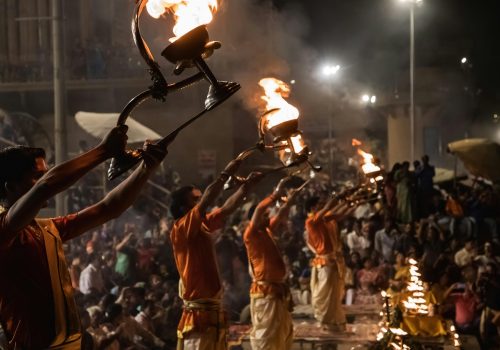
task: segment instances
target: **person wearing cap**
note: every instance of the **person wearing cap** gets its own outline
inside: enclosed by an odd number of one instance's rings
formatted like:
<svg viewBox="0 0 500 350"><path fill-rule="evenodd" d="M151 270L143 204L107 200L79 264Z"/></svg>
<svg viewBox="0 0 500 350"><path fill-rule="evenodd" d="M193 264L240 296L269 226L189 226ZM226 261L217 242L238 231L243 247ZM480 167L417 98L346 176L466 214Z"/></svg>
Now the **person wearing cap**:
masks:
<svg viewBox="0 0 500 350"><path fill-rule="evenodd" d="M64 256L63 243L78 236L120 215L135 201L148 179L166 155L166 149L148 143L144 145L143 160L132 174L97 203L76 213L61 217L45 219L36 218L39 212L56 194L65 191L91 170L109 158L123 154L127 140L125 125L111 130L99 145L80 155L48 170L43 149L23 146L10 147L0 151L0 198L4 208L0 215L0 323L5 332L10 349L81 349L81 334L80 323L68 269Z"/></svg>
<svg viewBox="0 0 500 350"><path fill-rule="evenodd" d="M342 306L342 299L344 295L344 287L345 263L342 251L342 243L338 226L338 222L351 215L356 206L350 207L346 202L339 202L334 196L325 203L318 197L311 197L306 203L306 209L309 213L305 224L307 245L315 255L311 263L311 295L314 316L320 326L332 330L345 330L346 318Z"/></svg>
<svg viewBox="0 0 500 350"><path fill-rule="evenodd" d="M250 290L250 305L252 325L250 336L251 345L253 350L285 350L291 348L293 341L293 325L290 311L291 307L291 297L289 288L287 284L287 270L280 251L275 240L275 236L279 231L280 226L286 222L291 207L297 195L297 190L292 190L285 203L281 205L276 215L270 218L270 208L276 201L282 197L284 191L283 187L284 181L282 180L274 192L259 203L252 214L250 223L246 229L243 237L248 257L250 272L253 281Z"/></svg>
<svg viewBox="0 0 500 350"><path fill-rule="evenodd" d="M222 285L217 264L213 239L213 233L223 227L227 217L237 209L254 183L255 177L251 175L236 191L232 196L228 198L222 207L209 211L222 191L225 183L238 170L241 160L232 160L213 183L209 185L203 193L193 186L185 186L172 193L172 203L170 209L175 221L170 234L175 261L180 276L179 287L179 292L184 304L183 313L179 322L177 331L178 339L177 348L187 350L216 350L227 349L226 337L227 333L227 324L224 312L221 306L222 292Z"/></svg>

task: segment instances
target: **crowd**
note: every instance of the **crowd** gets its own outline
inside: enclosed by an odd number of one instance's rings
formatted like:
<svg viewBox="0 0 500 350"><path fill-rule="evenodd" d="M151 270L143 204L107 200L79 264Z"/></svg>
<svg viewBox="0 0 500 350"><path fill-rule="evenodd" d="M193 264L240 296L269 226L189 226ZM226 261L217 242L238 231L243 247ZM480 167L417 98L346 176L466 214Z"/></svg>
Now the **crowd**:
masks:
<svg viewBox="0 0 500 350"><path fill-rule="evenodd" d="M423 278L432 294L438 311L454 321L459 332L476 335L486 349L498 333L500 306L498 239L496 225L498 218L498 197L490 185L478 183L471 187L464 186L448 191L432 184L433 169L425 156L422 165L416 163L415 171L410 171L408 162L396 166L386 176L386 185L376 201L359 204L351 217L340 223L343 248L346 264L344 304L379 304L380 289L401 290L407 277L408 266L405 258L414 257L420 262ZM73 286L77 292L77 301L86 330L88 349L126 349L132 346L146 349L175 347L177 323L182 312L182 302L178 295L178 276L169 239L173 220L167 210L156 208L154 216L126 215L112 223L72 241L65 249ZM232 322L249 323L249 288L248 261L242 237L248 222L249 214L258 202L257 196L249 196L246 203L226 222L226 227L216 233L215 247L224 289L223 305ZM318 195L329 195L333 188L313 182L301 192L278 241L288 272L294 304L309 304L312 299L309 284L311 272L310 260L313 256L304 241L307 200Z"/></svg>

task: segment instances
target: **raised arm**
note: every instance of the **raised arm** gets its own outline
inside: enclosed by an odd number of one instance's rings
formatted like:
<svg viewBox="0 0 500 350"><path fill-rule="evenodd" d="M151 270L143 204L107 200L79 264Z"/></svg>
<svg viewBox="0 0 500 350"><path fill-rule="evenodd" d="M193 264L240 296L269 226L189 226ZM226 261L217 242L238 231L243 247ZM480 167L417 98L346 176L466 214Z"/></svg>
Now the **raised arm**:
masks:
<svg viewBox="0 0 500 350"><path fill-rule="evenodd" d="M274 192L272 194L263 199L256 207L251 219L251 222L254 227L260 227L266 211L277 199L277 198Z"/></svg>
<svg viewBox="0 0 500 350"><path fill-rule="evenodd" d="M255 172L250 174L244 182L239 186L238 190L233 193L225 202L221 208L220 214L225 218L232 214L242 203L244 199L252 188L262 179L262 174Z"/></svg>
<svg viewBox="0 0 500 350"><path fill-rule="evenodd" d="M157 169L167 152L164 147L150 143L146 143L144 147L143 158L139 166L135 169L131 175L111 191L99 202L79 212L77 216L73 221L69 232L69 236L63 238L66 240L75 237L85 232L121 215L124 211L132 205L139 196L144 186L152 173Z"/></svg>
<svg viewBox="0 0 500 350"><path fill-rule="evenodd" d="M342 202L340 203L339 203L330 211L324 216L324 220L328 221L333 220L340 222L344 220L348 217L355 211L356 207L357 206L350 206L348 202Z"/></svg>
<svg viewBox="0 0 500 350"><path fill-rule="evenodd" d="M228 180L230 176L233 176L238 169L241 163L241 160L236 159L231 161L221 173L217 179L207 187L202 196L198 205L201 215L205 215L205 214L208 209L215 201L222 191L223 189L224 183Z"/></svg>
<svg viewBox="0 0 500 350"><path fill-rule="evenodd" d="M11 206L6 215L5 228L5 232L16 232L30 223L35 217L48 200L57 194L67 189L83 176L103 161L115 155L120 154L124 150L127 139L126 132L128 127L122 126L111 130L105 138L98 146L83 154L52 168L39 179L28 192L21 197Z"/></svg>
<svg viewBox="0 0 500 350"><path fill-rule="evenodd" d="M334 207L338 202L337 198L335 197L331 197L321 209L317 212L316 217L319 219L324 219L325 215L334 208Z"/></svg>
<svg viewBox="0 0 500 350"><path fill-rule="evenodd" d="M273 218L273 220L271 220L270 227L271 231L276 231L276 227L277 228L288 218L290 210L296 199L299 191L295 189L294 189L290 191L290 192L287 199L284 204L281 205L277 213Z"/></svg>

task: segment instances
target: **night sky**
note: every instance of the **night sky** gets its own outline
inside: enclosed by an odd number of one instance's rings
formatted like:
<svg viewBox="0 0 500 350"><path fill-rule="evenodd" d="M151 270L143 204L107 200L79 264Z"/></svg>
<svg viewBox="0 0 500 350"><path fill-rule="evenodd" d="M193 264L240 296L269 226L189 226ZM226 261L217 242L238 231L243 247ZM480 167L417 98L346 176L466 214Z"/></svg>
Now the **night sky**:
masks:
<svg viewBox="0 0 500 350"><path fill-rule="evenodd" d="M409 31L409 10L398 0L306 0L274 0L277 9L303 14L309 26L306 36L307 41L322 55L338 62L347 69L354 78L374 85L382 83L399 71L408 69ZM416 67L442 67L446 69L461 69L468 75L482 104L492 111L500 107L496 102L499 96L500 76L500 0L424 0L423 5L416 10L415 20L416 30ZM470 64L465 67L460 64L460 59L466 55Z"/></svg>

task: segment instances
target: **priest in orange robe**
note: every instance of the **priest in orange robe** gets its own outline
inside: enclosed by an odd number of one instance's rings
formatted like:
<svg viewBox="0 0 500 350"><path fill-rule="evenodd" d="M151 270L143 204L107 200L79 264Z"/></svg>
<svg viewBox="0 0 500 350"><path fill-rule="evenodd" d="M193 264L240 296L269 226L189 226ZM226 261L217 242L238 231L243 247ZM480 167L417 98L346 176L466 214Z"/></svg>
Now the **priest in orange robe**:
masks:
<svg viewBox="0 0 500 350"><path fill-rule="evenodd" d="M252 216L251 221L244 234L244 241L247 251L251 276L253 280L250 291L252 328L250 335L252 350L285 350L291 348L293 340L293 325L290 311L291 307L290 291L287 282L287 271L280 251L274 238L279 232L280 226L286 223L290 208L296 196L297 192L293 189L287 200L273 217L269 218L270 207L280 198L283 191L281 186L282 181L274 193L267 197L258 204Z"/></svg>
<svg viewBox="0 0 500 350"><path fill-rule="evenodd" d="M257 176L252 176L219 208L209 211L210 208L221 193L225 182L238 170L241 160L233 160L213 183L208 186L204 193L193 186L187 186L179 189L172 194L171 212L175 220L170 236L177 268L180 276L179 293L184 303L184 310L178 326L178 349L191 350L220 350L227 349L227 325L225 315L221 306L222 288L214 249L213 232L224 227L225 219L236 210L251 187L257 181Z"/></svg>
<svg viewBox="0 0 500 350"><path fill-rule="evenodd" d="M342 301L344 294L345 261L343 255L338 223L352 213L353 209L345 203L340 203L333 197L325 203L321 201L319 197L312 197L306 203L306 209L309 213L305 224L306 232L306 242L308 246L315 255L312 261L311 282L311 293L314 316L320 325L330 330L341 331L345 329L346 319L342 306Z"/></svg>

